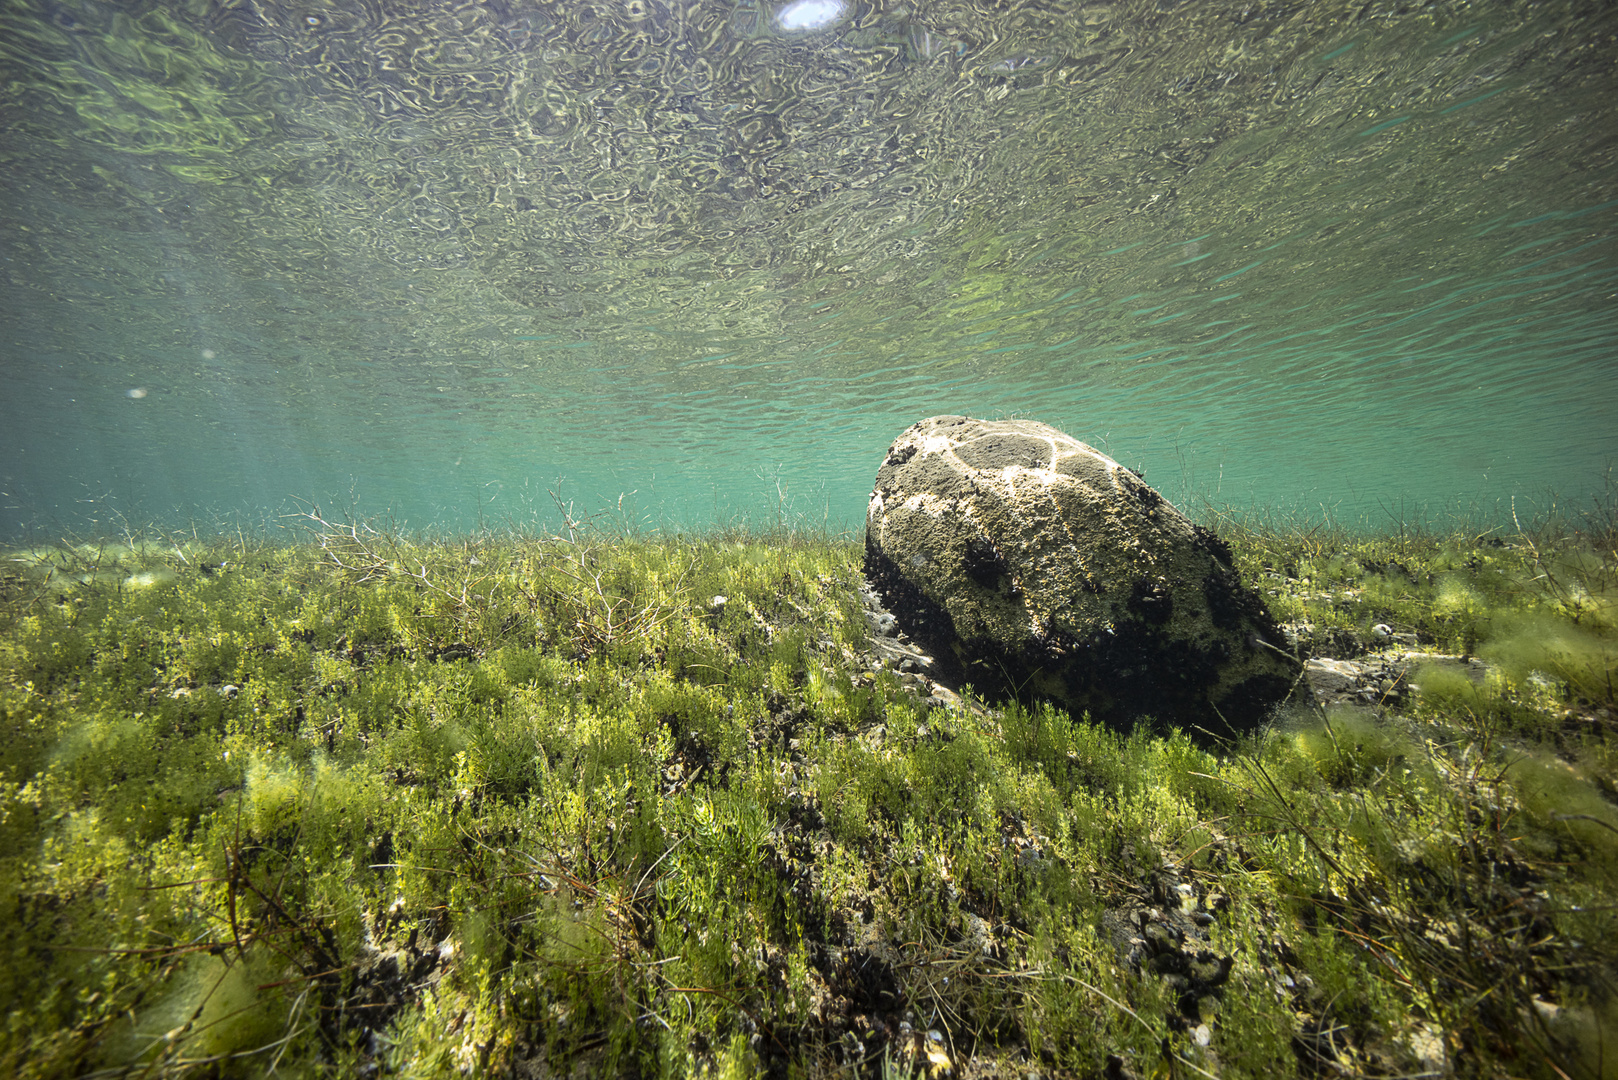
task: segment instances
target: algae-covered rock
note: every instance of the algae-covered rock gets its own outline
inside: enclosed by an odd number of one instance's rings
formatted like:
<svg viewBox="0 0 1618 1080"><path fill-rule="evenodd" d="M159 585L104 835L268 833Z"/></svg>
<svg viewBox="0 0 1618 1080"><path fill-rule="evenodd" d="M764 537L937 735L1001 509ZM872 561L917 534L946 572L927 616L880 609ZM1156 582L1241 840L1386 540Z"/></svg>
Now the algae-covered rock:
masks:
<svg viewBox="0 0 1618 1080"><path fill-rule="evenodd" d="M1187 520L1136 474L1089 446L1043 424L1025 420L988 421L941 415L913 425L895 440L877 474L867 519L865 574L907 631L982 693L1028 693L1125 728L1144 715L1222 733L1253 728L1292 690L1300 665L1279 649L1283 637L1259 597L1239 581L1228 547L1213 533Z"/></svg>

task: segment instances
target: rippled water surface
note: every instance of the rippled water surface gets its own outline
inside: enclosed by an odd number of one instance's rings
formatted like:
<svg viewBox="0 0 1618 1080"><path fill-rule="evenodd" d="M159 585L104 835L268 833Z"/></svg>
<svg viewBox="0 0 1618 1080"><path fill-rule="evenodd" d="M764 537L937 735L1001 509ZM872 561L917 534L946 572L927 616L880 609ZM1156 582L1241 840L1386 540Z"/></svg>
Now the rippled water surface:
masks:
<svg viewBox="0 0 1618 1080"><path fill-rule="evenodd" d="M861 2L355 2L0 0L0 481L0 533L55 531L118 519L180 521L236 510L269 515L295 497L454 528L547 512L550 493L666 525L788 513L855 524L887 444L909 423L935 413L1032 416L1106 449L1174 498L1355 516L1590 493L1618 452L1618 7L1609 3Z"/></svg>

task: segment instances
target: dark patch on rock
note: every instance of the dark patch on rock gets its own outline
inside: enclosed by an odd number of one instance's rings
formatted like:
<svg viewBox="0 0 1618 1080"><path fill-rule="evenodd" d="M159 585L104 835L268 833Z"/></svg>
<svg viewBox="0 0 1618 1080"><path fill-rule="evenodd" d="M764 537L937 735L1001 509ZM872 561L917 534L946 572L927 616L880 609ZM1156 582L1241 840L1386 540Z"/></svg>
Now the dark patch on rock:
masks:
<svg viewBox="0 0 1618 1080"><path fill-rule="evenodd" d="M885 463L895 466L902 465L912 458L917 449L913 446L896 446Z"/></svg>
<svg viewBox="0 0 1618 1080"><path fill-rule="evenodd" d="M982 585L994 587L1007 572L1005 562L992 541L979 537L967 540L963 557L963 568L970 578Z"/></svg>
<svg viewBox="0 0 1618 1080"><path fill-rule="evenodd" d="M1276 702L1284 699L1291 694L1296 684L1296 679L1279 675L1260 675L1249 679L1235 687L1225 698L1223 704L1230 714L1236 716L1252 715L1266 711ZM1218 728L1225 728L1225 724L1220 724Z"/></svg>
<svg viewBox="0 0 1618 1080"><path fill-rule="evenodd" d="M1128 609L1143 621L1154 626L1162 626L1171 619L1173 611L1173 596L1164 583L1147 578L1141 578L1136 581L1127 604Z"/></svg>
<svg viewBox="0 0 1618 1080"><path fill-rule="evenodd" d="M1201 584L1210 620L1217 629L1236 632L1247 628L1270 643L1279 646L1283 641L1283 635L1257 594L1243 586L1236 571L1227 565L1217 564L1203 577Z"/></svg>
<svg viewBox="0 0 1618 1080"><path fill-rule="evenodd" d="M906 613L904 623L909 635L924 640L949 640L953 635L953 623L948 611L911 583L892 561L872 546L868 536L864 571L867 581L883 601L890 613L902 609Z"/></svg>
<svg viewBox="0 0 1618 1080"><path fill-rule="evenodd" d="M1205 549L1228 568L1234 565L1234 554L1228 543L1206 527L1201 525L1193 524L1192 529L1197 542Z"/></svg>

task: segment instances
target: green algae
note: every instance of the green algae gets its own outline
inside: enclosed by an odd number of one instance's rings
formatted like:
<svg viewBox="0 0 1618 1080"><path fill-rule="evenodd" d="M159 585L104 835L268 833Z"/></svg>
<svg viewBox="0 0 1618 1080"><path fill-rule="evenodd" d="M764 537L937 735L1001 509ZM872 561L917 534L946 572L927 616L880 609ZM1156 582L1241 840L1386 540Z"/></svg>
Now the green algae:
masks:
<svg viewBox="0 0 1618 1080"><path fill-rule="evenodd" d="M941 704L871 657L857 586L860 548L844 539L797 534L482 536L433 541L315 519L301 544L231 539L68 546L13 553L3 566L0 701L0 876L6 892L0 995L9 1005L0 1063L14 1075L501 1075L544 1068L630 1075L989 1073L1267 1076L1297 1071L1601 1076L1600 1042L1612 1038L1614 790L1612 531L1550 527L1503 536L1369 536L1223 526L1242 568L1283 619L1312 624L1313 641L1376 645L1378 626L1490 665L1480 681L1434 661L1399 708L1297 709L1238 744L1207 745L1160 721L1123 735L1034 702Z"/></svg>

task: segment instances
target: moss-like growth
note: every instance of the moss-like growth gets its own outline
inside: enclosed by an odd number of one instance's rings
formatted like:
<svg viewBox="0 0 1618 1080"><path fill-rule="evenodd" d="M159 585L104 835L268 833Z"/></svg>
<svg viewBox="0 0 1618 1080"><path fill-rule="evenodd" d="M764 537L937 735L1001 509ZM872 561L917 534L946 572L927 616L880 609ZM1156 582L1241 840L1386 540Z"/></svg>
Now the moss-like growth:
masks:
<svg viewBox="0 0 1618 1080"><path fill-rule="evenodd" d="M870 651L853 542L805 535L467 537L434 542L318 521L309 542L195 541L62 546L12 554L0 584L0 883L5 883L0 1070L17 1075L498 1075L550 1071L668 1075L1175 1074L1389 1073L1599 1076L1610 1031L1618 928L1609 911L1617 830L1610 535L1544 526L1508 538L1223 527L1245 572L1318 654L1346 656L1386 646L1466 655L1413 668L1418 694L1289 718L1234 745L1198 746L1166 717L1126 735L1047 707L946 705Z"/></svg>

